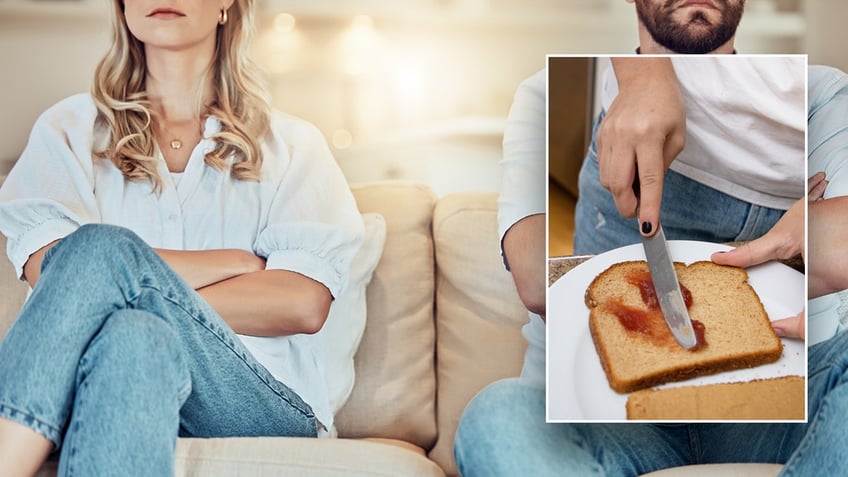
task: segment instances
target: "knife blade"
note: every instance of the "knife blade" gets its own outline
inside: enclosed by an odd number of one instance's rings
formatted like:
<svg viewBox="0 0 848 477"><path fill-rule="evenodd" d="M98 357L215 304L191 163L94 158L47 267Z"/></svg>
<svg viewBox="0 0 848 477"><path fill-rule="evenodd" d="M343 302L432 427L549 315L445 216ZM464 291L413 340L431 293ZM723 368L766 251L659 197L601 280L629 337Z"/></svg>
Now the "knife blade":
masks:
<svg viewBox="0 0 848 477"><path fill-rule="evenodd" d="M690 349L696 346L697 340L694 330L680 287L662 227L658 223L658 229L652 237L646 237L640 233L652 281L663 316L677 342L686 349Z"/></svg>

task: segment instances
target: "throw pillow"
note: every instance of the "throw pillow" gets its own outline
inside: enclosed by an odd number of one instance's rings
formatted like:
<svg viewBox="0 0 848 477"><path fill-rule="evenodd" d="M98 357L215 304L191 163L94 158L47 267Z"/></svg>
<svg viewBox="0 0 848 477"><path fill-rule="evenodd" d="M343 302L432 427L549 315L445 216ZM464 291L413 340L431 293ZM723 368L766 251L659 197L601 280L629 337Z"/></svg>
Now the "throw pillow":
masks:
<svg viewBox="0 0 848 477"><path fill-rule="evenodd" d="M335 414L345 403L353 389L354 381L354 358L365 328L367 311L366 302L366 289L382 254L386 236L386 224L383 217L376 213L362 214L365 230L364 241L361 248L352 261L348 286L332 303L327 319L320 332L324 339L324 363L330 409Z"/></svg>

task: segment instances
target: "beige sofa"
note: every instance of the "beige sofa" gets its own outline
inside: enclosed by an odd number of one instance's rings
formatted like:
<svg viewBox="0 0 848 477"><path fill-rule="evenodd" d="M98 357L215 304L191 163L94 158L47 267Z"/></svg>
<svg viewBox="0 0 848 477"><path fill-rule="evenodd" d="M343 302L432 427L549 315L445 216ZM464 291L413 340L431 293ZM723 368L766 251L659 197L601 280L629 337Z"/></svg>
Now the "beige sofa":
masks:
<svg viewBox="0 0 848 477"><path fill-rule="evenodd" d="M255 438L183 439L178 440L176 476L354 476L377 475L428 476L457 475L452 449L456 426L466 403L487 383L519 373L526 344L519 331L527 318L510 278L501 265L496 227L496 193L459 193L437 199L428 187L412 183L385 182L352 187L361 212L378 212L385 218L387 233L384 250L367 289L367 324L355 359L356 381L351 396L337 415L338 439ZM5 333L25 298L26 286L16 280L4 253L0 263L0 337ZM780 466L695 466L658 473L663 476L745 475L774 476ZM55 475L56 461L48 461L40 475ZM5 251L5 239L0 236L0 246Z"/></svg>

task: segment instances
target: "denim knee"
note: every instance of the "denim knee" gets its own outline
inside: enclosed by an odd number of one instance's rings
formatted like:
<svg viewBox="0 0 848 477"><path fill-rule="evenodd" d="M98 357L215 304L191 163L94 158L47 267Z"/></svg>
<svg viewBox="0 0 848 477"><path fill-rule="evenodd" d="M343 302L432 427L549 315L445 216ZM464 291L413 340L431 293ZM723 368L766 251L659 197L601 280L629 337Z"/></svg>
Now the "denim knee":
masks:
<svg viewBox="0 0 848 477"><path fill-rule="evenodd" d="M136 234L132 231L123 227L105 224L85 224L64 238L55 246L49 249L42 262L42 273L56 252L63 251L63 261L75 256L80 258L81 263L90 263L102 267L102 262L99 257L113 257L120 253L124 253L139 246L147 246L145 242Z"/></svg>
<svg viewBox="0 0 848 477"><path fill-rule="evenodd" d="M161 318L144 310L122 309L114 312L109 316L89 347L90 352L86 352L80 361L79 372L81 377L96 366L101 370L114 374L116 387L122 382L134 389L147 389L153 392L161 392L174 391L182 402L191 391L187 360L177 333ZM134 376L131 381L125 380L126 376Z"/></svg>
<svg viewBox="0 0 848 477"><path fill-rule="evenodd" d="M136 233L124 227L114 225L95 223L83 225L75 231L66 237L63 241L70 239L74 242L80 242L85 244L90 247L116 244L125 245L129 243L142 244L144 243Z"/></svg>
<svg viewBox="0 0 848 477"><path fill-rule="evenodd" d="M498 469L504 470L510 467L511 462L497 462L501 458L509 460L515 457L502 451L513 439L530 444L534 439L524 440L527 436L538 436L538 429L545 425L544 398L544 388L536 386L520 378L511 378L492 383L477 394L467 406L460 420L454 443L454 454L459 469L464 474L474 469L483 472Z"/></svg>

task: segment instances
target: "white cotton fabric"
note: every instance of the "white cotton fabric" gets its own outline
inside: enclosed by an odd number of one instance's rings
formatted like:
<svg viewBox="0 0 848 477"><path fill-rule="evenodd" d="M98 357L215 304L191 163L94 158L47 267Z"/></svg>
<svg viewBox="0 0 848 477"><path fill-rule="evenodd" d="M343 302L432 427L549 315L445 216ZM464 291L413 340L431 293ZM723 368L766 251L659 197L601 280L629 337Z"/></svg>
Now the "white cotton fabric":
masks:
<svg viewBox="0 0 848 477"><path fill-rule="evenodd" d="M502 183L498 201L498 227L501 243L507 231L517 222L527 216L546 213L546 99L547 69L543 69L524 81L517 90L506 122L503 142ZM521 376L526 379L545 383L545 371L546 328L541 316L529 312L530 321L522 328L522 333L527 340L528 344Z"/></svg>
<svg viewBox="0 0 848 477"><path fill-rule="evenodd" d="M799 198L804 196L806 108L806 58L802 56L723 56L683 56L671 58L686 106L686 146L671 165L671 169L687 177L741 200L766 207L786 210ZM603 109L607 111L619 91L614 71L611 66L606 72L601 93Z"/></svg>
<svg viewBox="0 0 848 477"><path fill-rule="evenodd" d="M228 171L219 171L206 165L203 156L217 145L208 137L221 129L218 119L207 118L203 138L193 151L177 185L159 153L159 174L163 179L163 192L157 196L149 182L128 182L111 161L92 159L92 147L96 108L89 94L81 94L65 99L43 113L34 126L28 144L0 190L0 230L8 239L7 252L19 278L28 256L45 245L67 235L86 223L102 223L122 226L134 231L151 247L180 250L233 248L245 250L267 258L267 269L291 270L321 282L337 297L346 286L350 264L362 240L363 224L351 192L321 133L309 123L277 112L273 113L270 132L262 144L264 160L260 182L232 180ZM323 374L321 340L313 334L274 338L240 337L252 354L279 380L294 390L312 407L318 420L328 429L334 425Z"/></svg>
<svg viewBox="0 0 848 477"><path fill-rule="evenodd" d="M808 76L809 84L808 97L809 106L808 119L808 174L811 176L818 172L825 172L828 183L824 193L825 199L848 195L848 75L837 69L825 66L810 65ZM841 329L839 312L840 296L844 296L848 291L843 291L808 300L808 328L807 339L810 346L831 337ZM811 236L809 246L815 246L815 239Z"/></svg>

